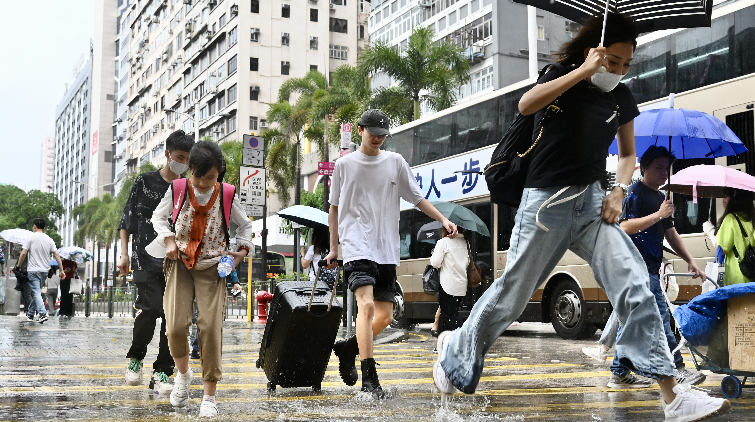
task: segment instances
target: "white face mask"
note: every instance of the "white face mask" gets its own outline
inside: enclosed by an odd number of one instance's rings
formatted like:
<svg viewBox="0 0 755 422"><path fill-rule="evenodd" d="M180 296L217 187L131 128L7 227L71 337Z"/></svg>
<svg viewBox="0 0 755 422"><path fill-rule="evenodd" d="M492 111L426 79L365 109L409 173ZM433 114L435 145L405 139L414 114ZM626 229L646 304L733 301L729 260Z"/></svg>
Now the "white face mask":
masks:
<svg viewBox="0 0 755 422"><path fill-rule="evenodd" d="M625 75L615 74L607 71L602 66L591 78L591 82L600 89L605 92L609 92L613 90L619 83L624 76Z"/></svg>
<svg viewBox="0 0 755 422"><path fill-rule="evenodd" d="M188 164L181 163L173 160L172 159L169 163L169 169L174 173L178 175L180 175L184 173L188 168Z"/></svg>

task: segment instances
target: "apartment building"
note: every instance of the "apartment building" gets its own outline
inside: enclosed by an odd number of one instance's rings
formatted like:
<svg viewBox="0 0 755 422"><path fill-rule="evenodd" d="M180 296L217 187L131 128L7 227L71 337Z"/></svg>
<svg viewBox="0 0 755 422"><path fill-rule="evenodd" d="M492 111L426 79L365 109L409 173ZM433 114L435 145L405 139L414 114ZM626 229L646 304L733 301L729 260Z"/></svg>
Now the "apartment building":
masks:
<svg viewBox="0 0 755 422"><path fill-rule="evenodd" d="M129 124L125 158L127 172L134 171L140 163L149 161L159 166L164 164L164 141L173 130L180 129L220 142L239 139L246 133L259 133L269 126L266 119L267 103L276 102L278 89L285 80L291 77L302 77L312 68L327 74L343 63L354 64L359 51L365 43L368 4L354 0L161 0L142 1L131 3L129 56L130 72L127 120ZM278 209L270 203L269 213Z"/></svg>
<svg viewBox="0 0 755 422"><path fill-rule="evenodd" d="M42 144L41 164L40 185L40 191L48 193L53 192L54 169L55 161L55 137L46 137Z"/></svg>
<svg viewBox="0 0 755 422"><path fill-rule="evenodd" d="M112 172L114 185L116 194L120 191L122 182L126 175L126 152L128 132L128 102L130 74L129 54L130 50L130 19L131 9L129 0L119 0L117 8L117 23L115 45L115 80L117 79L115 86L115 114L112 124L114 137L113 142L113 149Z"/></svg>
<svg viewBox="0 0 755 422"><path fill-rule="evenodd" d="M89 176L90 150L90 130L92 66L92 59L90 55L86 61L75 70L76 77L74 81L68 88L55 113L54 162L53 191L61 201L64 210L61 218L57 225L65 245L72 244L73 236L77 228L75 220L71 215L73 208L80 204L85 203L88 199L87 187L80 182L88 180Z"/></svg>
<svg viewBox="0 0 755 422"><path fill-rule="evenodd" d="M460 102L528 78L528 59L527 12L526 6L508 1L480 0L373 0L369 20L369 36L371 42L380 41L405 48L413 28L417 26L432 26L435 30L435 39L453 42L462 47L471 65L470 81L458 89L458 98ZM537 46L539 63L541 68L553 60L550 55L579 31L579 25L553 14L538 9L537 14L538 39ZM387 76L383 75L373 79L373 86L383 86L393 83ZM423 104L423 114L431 111Z"/></svg>

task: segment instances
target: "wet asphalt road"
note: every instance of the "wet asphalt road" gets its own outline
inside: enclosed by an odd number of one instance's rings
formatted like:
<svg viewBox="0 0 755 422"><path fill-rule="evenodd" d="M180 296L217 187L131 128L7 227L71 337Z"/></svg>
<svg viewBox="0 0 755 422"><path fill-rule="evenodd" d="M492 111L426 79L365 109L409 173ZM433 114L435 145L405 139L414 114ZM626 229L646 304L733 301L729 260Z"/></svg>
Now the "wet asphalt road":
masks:
<svg viewBox="0 0 755 422"><path fill-rule="evenodd" d="M332 356L320 394L307 389L278 389L274 395L267 395L265 372L255 367L263 326L228 320L224 330L224 379L218 384L219 420L366 421L453 421L474 420L613 421L659 421L663 418L658 387L628 391L612 390L606 387L609 366L591 360L582 354L581 347L593 345L594 341L566 341L558 337L548 324L524 324L513 327L498 340L488 356L482 380L476 395L457 394L450 403L450 409L441 409L439 396L432 381L432 365L437 355L433 353L434 339L429 336L429 325L402 335L394 331L386 334L403 341L376 346L375 356L382 385L390 391L393 398L375 403L358 393L358 386L348 387L339 381L336 357ZM184 410L174 410L167 398L152 393L147 387L152 361L157 354L156 335L145 362L145 385L134 387L124 385L123 374L127 364L125 354L130 344L132 319L75 318L71 321L54 318L42 325L3 315L0 319L0 420L130 420L179 421L196 419L202 395L199 361L191 361L195 374L190 405ZM733 412L716 419L723 421L755 421L755 390L745 390L740 398L732 401ZM720 398L720 375L708 373L708 379L701 386Z"/></svg>

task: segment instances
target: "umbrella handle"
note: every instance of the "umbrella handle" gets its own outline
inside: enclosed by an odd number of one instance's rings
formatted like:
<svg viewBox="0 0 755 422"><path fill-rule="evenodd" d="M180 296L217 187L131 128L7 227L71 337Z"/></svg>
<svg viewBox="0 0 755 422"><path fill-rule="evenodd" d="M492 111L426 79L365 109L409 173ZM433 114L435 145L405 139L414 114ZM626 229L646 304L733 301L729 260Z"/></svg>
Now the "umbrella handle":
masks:
<svg viewBox="0 0 755 422"><path fill-rule="evenodd" d="M604 45L605 31L607 22L607 18L609 10L610 0L606 0L606 5L603 22L603 26L601 36L601 41L599 46L603 46Z"/></svg>

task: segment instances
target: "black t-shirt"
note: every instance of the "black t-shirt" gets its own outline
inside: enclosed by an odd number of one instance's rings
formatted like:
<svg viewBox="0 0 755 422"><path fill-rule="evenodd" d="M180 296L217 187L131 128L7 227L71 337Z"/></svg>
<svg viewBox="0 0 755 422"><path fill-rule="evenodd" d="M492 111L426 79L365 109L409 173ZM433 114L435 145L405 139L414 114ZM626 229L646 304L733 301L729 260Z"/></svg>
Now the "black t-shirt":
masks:
<svg viewBox="0 0 755 422"><path fill-rule="evenodd" d="M675 227L673 221L670 216L657 222L645 230L635 234L631 234L630 237L645 261L649 273L658 274L662 263L663 251L663 240L667 229ZM658 211L665 198L663 193L650 188L640 181L630 186L628 190L628 195L623 202L623 211L619 221L645 217Z"/></svg>
<svg viewBox="0 0 755 422"><path fill-rule="evenodd" d="M549 111L545 121L542 136L534 150L525 185L528 188L541 188L576 185L587 185L605 178L608 149L617 132L618 128L634 119L639 113L635 99L627 86L621 82L612 92L606 93L585 80L581 80L553 102L561 110L556 112ZM564 75L569 70L559 71L556 67L552 67L538 80L539 84L546 83ZM542 109L535 113L535 130L532 137L534 141L540 130L540 122L546 114L546 109Z"/></svg>
<svg viewBox="0 0 755 422"><path fill-rule="evenodd" d="M165 181L157 170L139 175L136 179L132 188L122 216L119 228L127 230L132 236L132 259L131 266L132 270L163 271L163 259L153 257L144 250L157 236L151 222L151 218L154 211L164 196L171 183Z"/></svg>

